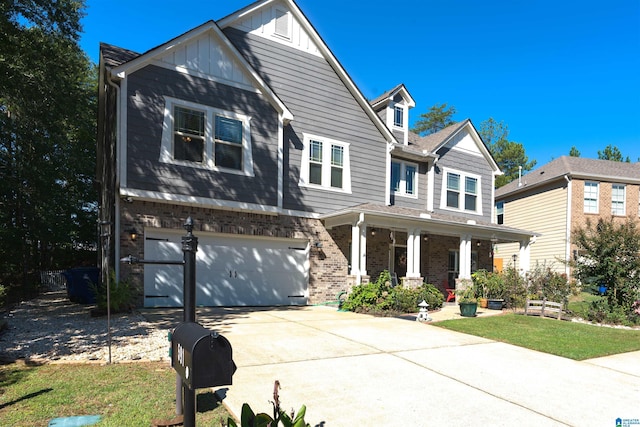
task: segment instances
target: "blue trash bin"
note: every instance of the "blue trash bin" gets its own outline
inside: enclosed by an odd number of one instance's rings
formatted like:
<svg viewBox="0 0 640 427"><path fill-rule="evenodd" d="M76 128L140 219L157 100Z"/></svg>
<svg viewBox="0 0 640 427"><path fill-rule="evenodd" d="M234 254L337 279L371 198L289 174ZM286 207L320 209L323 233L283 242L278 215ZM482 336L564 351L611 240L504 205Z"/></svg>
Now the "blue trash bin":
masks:
<svg viewBox="0 0 640 427"><path fill-rule="evenodd" d="M67 282L67 293L70 301L85 304L92 304L96 303L96 299L95 288L99 286L100 269L96 267L79 267L67 270L63 273Z"/></svg>

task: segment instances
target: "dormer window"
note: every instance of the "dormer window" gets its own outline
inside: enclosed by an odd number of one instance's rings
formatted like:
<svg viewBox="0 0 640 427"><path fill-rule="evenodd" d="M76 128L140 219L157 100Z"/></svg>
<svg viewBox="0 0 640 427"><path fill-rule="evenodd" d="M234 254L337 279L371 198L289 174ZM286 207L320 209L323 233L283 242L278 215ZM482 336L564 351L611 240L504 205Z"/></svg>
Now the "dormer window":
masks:
<svg viewBox="0 0 640 427"><path fill-rule="evenodd" d="M394 123L393 123L395 127L403 128L404 126L404 108L401 106L396 105L394 108Z"/></svg>

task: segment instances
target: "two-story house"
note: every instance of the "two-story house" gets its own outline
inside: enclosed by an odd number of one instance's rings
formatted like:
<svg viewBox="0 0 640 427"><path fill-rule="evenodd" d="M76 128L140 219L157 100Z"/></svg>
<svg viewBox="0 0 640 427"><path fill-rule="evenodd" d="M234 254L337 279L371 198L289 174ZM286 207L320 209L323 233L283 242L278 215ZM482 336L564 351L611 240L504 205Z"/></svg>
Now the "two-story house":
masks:
<svg viewBox="0 0 640 427"><path fill-rule="evenodd" d="M454 287L456 279L469 279L473 268L492 268L492 246L499 242L517 242L525 259L533 233L496 224L493 219L494 179L500 171L469 119L424 138L408 132L409 110L416 104L403 84L369 103L293 0L258 1L218 21L209 21L142 54L101 43L100 60L98 143L98 180L101 184L102 272L114 269L117 277L137 284L144 306L178 306L182 304L182 268L168 265L122 265L116 261L130 254L143 259L180 259L184 219L193 217L197 238L197 305L281 305L319 303L335 299L337 294L388 269L409 286L428 281L443 288Z"/></svg>
<svg viewBox="0 0 640 427"><path fill-rule="evenodd" d="M585 227L588 219L594 224L601 218L607 220L612 217L621 221L629 219L640 222L640 163L629 163L564 156L550 162L539 168L524 175L520 180L514 181L496 190L496 220L498 224L534 229L540 234L530 252L531 265L542 265L571 277L568 261L577 257L576 248L572 241L572 234L576 228ZM517 248L512 244L500 244L495 255L499 265L512 263L512 254L517 254ZM516 266L519 260L515 256Z"/></svg>

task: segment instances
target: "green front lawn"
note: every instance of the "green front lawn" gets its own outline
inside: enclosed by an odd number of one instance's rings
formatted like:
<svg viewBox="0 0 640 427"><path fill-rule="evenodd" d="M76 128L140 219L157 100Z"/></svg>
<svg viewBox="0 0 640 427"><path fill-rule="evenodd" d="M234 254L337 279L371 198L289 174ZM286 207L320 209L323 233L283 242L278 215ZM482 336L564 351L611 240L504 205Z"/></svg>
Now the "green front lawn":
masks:
<svg viewBox="0 0 640 427"><path fill-rule="evenodd" d="M0 425L19 427L46 426L52 418L84 415L102 415L102 421L95 426L128 427L150 426L153 419L168 420L175 417L175 372L166 362L101 365L91 364L78 365L66 364L31 366L19 362L0 366ZM219 420L227 420L228 415L224 407L217 402L212 392L201 389L197 396L197 425L220 425Z"/></svg>
<svg viewBox="0 0 640 427"><path fill-rule="evenodd" d="M460 332L478 336L572 359L577 360L582 360L621 353L640 350L640 330L618 329L544 318L514 314L476 318L460 319L438 322L432 325Z"/></svg>

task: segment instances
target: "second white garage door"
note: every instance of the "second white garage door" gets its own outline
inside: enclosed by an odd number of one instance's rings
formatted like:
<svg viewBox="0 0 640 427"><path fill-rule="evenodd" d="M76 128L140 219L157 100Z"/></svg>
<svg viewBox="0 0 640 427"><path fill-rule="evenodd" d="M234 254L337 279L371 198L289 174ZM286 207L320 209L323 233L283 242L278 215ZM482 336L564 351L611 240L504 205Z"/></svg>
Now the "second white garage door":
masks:
<svg viewBox="0 0 640 427"><path fill-rule="evenodd" d="M261 306L284 305L305 305L308 300L309 262L308 240L263 238L195 233L199 240L196 256L196 306ZM145 307L174 307L183 305L183 266L151 265L146 264L144 270ZM183 260L181 238L184 232L166 230L146 229L144 258L148 260Z"/></svg>

